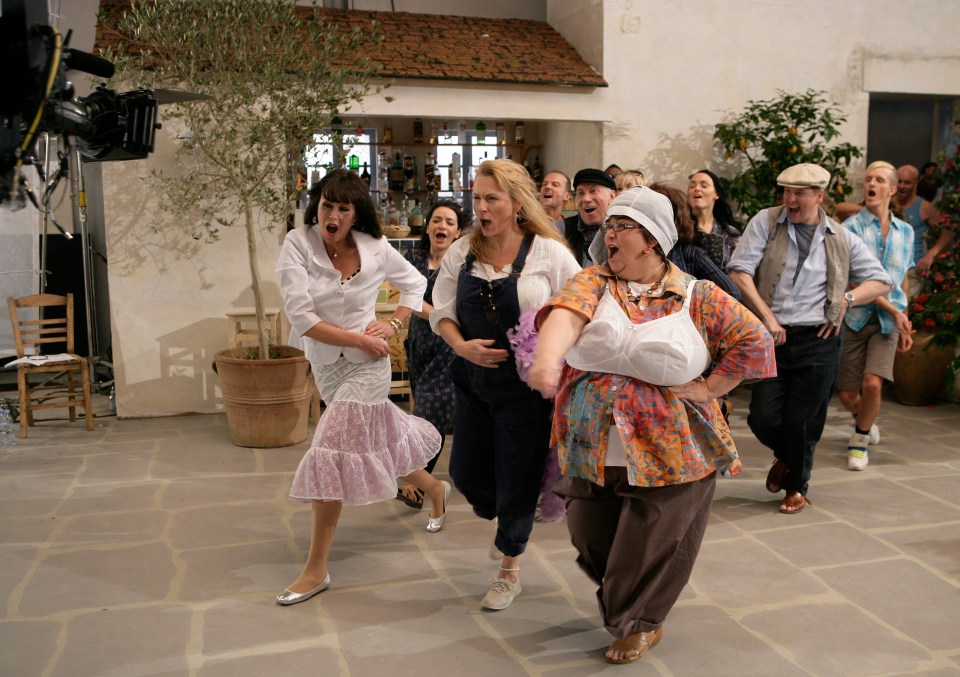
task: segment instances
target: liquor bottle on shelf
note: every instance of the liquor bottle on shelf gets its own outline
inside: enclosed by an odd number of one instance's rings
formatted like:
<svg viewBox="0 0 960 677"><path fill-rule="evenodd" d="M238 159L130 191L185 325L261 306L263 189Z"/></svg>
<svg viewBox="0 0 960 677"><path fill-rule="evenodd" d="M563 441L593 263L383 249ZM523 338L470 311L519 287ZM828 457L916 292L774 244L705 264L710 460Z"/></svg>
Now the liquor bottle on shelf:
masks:
<svg viewBox="0 0 960 677"><path fill-rule="evenodd" d="M458 143L462 145L466 143L467 139L466 128L466 123L461 120L458 124Z"/></svg>
<svg viewBox="0 0 960 677"><path fill-rule="evenodd" d="M404 188L404 163L399 152L395 153L395 159L390 168L389 179L389 189L392 190L402 191Z"/></svg>
<svg viewBox="0 0 960 677"><path fill-rule="evenodd" d="M525 145L525 124L521 121L517 121L515 127L515 143L518 145Z"/></svg>
<svg viewBox="0 0 960 677"><path fill-rule="evenodd" d="M427 191L434 190L434 177L436 170L436 157L432 152L428 152L425 154L424 165L424 186Z"/></svg>
<svg viewBox="0 0 960 677"><path fill-rule="evenodd" d="M399 226L399 213L397 208L393 201L389 199L386 214L386 225L391 226Z"/></svg>
<svg viewBox="0 0 960 677"><path fill-rule="evenodd" d="M477 144L482 145L486 143L486 127L484 121L479 121L476 125L476 133L477 137L476 142Z"/></svg>
<svg viewBox="0 0 960 677"><path fill-rule="evenodd" d="M414 121L413 126L413 140L415 144L422 144L424 139L423 128L423 122L421 118L417 117Z"/></svg>
<svg viewBox="0 0 960 677"><path fill-rule="evenodd" d="M453 153L451 163L448 169L448 173L449 189L453 192L455 197L459 197L460 192L462 191L461 168L461 157L459 153Z"/></svg>
<svg viewBox="0 0 960 677"><path fill-rule="evenodd" d="M370 188L372 188L371 183L371 176L368 169L368 163L363 163L363 170L360 177L364 184Z"/></svg>
<svg viewBox="0 0 960 677"><path fill-rule="evenodd" d="M393 143L393 133L391 127L384 127L383 133L383 137L382 142L386 144L390 144Z"/></svg>
<svg viewBox="0 0 960 677"><path fill-rule="evenodd" d="M433 145L437 144L438 140L438 127L436 122L432 122L430 128L429 144Z"/></svg>
<svg viewBox="0 0 960 677"><path fill-rule="evenodd" d="M406 155L403 160L403 168L404 180L403 191L408 193L419 190L419 183L417 166L415 157L411 155Z"/></svg>
<svg viewBox="0 0 960 677"><path fill-rule="evenodd" d="M502 122L497 122L495 127L496 131L497 145L506 145L506 133L505 124Z"/></svg>
<svg viewBox="0 0 960 677"><path fill-rule="evenodd" d="M389 190L389 169L386 151L380 151L378 155L378 172L377 191L382 194L386 194Z"/></svg>
<svg viewBox="0 0 960 677"><path fill-rule="evenodd" d="M420 199L415 199L413 207L410 210L409 219L409 223L412 233L422 233L424 226L424 214L420 206Z"/></svg>
<svg viewBox="0 0 960 677"><path fill-rule="evenodd" d="M408 199L402 206L400 210L398 226L403 227L409 227L409 211L408 206L410 202Z"/></svg>
<svg viewBox="0 0 960 677"><path fill-rule="evenodd" d="M360 167L359 157L355 154L351 154L348 158L348 169L357 173Z"/></svg>
<svg viewBox="0 0 960 677"><path fill-rule="evenodd" d="M543 180L543 168L539 156L536 156L533 164L532 171L532 178L538 189L541 185Z"/></svg>

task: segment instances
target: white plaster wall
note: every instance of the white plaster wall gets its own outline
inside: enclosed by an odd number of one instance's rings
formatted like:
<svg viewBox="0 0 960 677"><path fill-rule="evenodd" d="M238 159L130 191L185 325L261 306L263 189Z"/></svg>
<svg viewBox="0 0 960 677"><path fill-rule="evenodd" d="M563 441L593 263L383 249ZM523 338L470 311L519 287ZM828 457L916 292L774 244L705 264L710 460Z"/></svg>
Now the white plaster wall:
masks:
<svg viewBox="0 0 960 677"><path fill-rule="evenodd" d="M222 409L217 380L211 367L215 352L229 347L229 325L224 313L231 308L254 306L243 228L221 228L220 241L209 244L192 239L184 228L159 208L161 197L151 192L144 178L152 168L173 166L174 129L163 129L158 136L155 153L143 161L104 164L104 205L108 229L107 250L118 416L133 417L213 412ZM262 230L259 240L259 262L267 305L280 306L280 296L274 269L285 224L278 224L274 232Z"/></svg>
<svg viewBox="0 0 960 677"><path fill-rule="evenodd" d="M688 173L705 165L724 170L714 153L711 130L730 111L740 111L748 100L772 98L778 89L799 93L809 88L827 91L831 100L849 116L843 131L845 139L862 147L866 145L869 96L864 87L863 61L876 65L875 57L894 57L895 66L889 65L890 89L878 90L957 94L960 68L960 42L955 37L960 20L960 2L945 0L906 3L901 0L812 0L801 5L789 0L704 2L700 0L605 0L604 5L604 76L611 86L597 92L598 107L610 121L604 135L603 162L640 166L648 175L684 186Z"/></svg>

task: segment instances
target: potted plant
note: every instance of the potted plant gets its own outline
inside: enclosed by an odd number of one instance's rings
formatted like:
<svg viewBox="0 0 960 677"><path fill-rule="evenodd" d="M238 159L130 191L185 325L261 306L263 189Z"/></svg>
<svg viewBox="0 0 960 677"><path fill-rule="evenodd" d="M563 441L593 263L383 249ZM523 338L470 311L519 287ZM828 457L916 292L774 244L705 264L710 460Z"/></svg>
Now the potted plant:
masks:
<svg viewBox="0 0 960 677"><path fill-rule="evenodd" d="M748 220L761 210L775 204L776 177L787 167L800 163L816 163L831 173L831 182L826 191L831 200L842 200L851 190L845 176L851 160L861 156L860 149L849 143L833 143L840 135L839 127L846 119L839 109L827 104L824 92L808 90L802 94L790 94L780 90L772 100L748 101L744 111L717 125L713 136L723 150L723 155L733 176L726 187L728 194L737 205L741 218Z"/></svg>
<svg viewBox="0 0 960 677"><path fill-rule="evenodd" d="M914 348L907 353L898 353L895 364L894 381L896 398L904 404L933 404L942 394L952 392L960 361L960 249L955 238L951 247L940 254L931 266L926 279L926 289L910 301L909 314L916 332ZM941 153L934 177L941 188L940 198L937 202L939 220L930 235L937 238L944 229L957 233L960 226L960 149L955 145L952 154ZM954 130L959 129L958 121L953 121Z"/></svg>
<svg viewBox="0 0 960 677"><path fill-rule="evenodd" d="M101 11L115 13L100 24L111 28L98 39L110 45L102 54L115 63L119 80L154 89L175 87L203 98L162 108L164 122L182 125L174 168L152 172L151 181L164 197L163 207L175 214L194 239L215 242L222 227L243 227L257 319L258 346L252 355L221 351L215 358L234 442L242 446L285 446L306 438L309 366L300 350L286 346L269 346L262 279L257 262L257 242L262 230L285 226L290 215L293 183L306 144L336 116L382 86L373 84L377 66L369 57L379 40L376 24L342 31L314 7L301 7L285 0L134 0L127 6L117 2L103 5ZM260 375L278 369L280 375Z"/></svg>

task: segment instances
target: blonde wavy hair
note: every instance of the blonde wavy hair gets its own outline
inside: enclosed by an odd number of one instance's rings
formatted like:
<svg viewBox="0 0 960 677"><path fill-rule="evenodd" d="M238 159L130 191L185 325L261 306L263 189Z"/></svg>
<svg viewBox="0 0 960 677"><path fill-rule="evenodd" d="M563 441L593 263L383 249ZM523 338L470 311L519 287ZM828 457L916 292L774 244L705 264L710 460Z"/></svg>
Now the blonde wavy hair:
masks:
<svg viewBox="0 0 960 677"><path fill-rule="evenodd" d="M626 170L614 177L618 193L633 187L646 185L644 177L640 170L634 169Z"/></svg>
<svg viewBox="0 0 960 677"><path fill-rule="evenodd" d="M517 216L517 224L521 231L557 241L567 246L566 240L556 230L553 220L548 216L541 203L535 184L524 167L510 159L496 159L482 162L477 169L477 176L485 176L493 179L499 189L507 193L511 200L519 204L519 210ZM479 261L486 261L485 252L487 241L480 228L472 228L470 234L470 251Z"/></svg>

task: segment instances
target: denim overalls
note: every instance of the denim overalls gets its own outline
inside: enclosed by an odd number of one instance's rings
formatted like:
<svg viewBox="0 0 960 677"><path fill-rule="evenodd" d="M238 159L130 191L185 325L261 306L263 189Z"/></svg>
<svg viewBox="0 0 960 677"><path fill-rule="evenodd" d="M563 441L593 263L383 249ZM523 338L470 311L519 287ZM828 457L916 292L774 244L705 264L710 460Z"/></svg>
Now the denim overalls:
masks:
<svg viewBox="0 0 960 677"><path fill-rule="evenodd" d="M504 555L515 556L523 553L531 531L549 444L552 403L520 381L511 350L511 357L496 368L484 368L457 357L451 372L457 394L450 471L452 479L480 517L499 520L495 545ZM518 323L520 312L517 290L517 283L533 240L533 234L527 234L512 265L512 273L506 278L491 281L468 274L475 260L470 254L461 268L457 285L456 305L457 317L464 339L494 339L496 348L510 349L506 333Z"/></svg>

